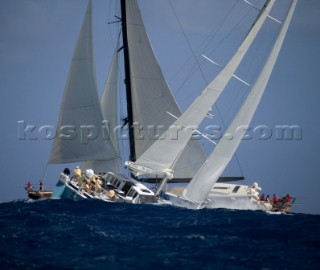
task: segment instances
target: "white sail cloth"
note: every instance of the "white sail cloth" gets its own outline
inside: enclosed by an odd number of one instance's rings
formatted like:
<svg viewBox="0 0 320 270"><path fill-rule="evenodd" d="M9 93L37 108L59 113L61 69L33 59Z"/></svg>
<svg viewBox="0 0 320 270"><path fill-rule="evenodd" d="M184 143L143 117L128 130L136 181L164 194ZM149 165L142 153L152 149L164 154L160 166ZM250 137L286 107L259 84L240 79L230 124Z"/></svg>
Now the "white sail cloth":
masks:
<svg viewBox="0 0 320 270"><path fill-rule="evenodd" d="M135 150L137 160L159 137L155 135L159 132L161 134L176 120L166 112L169 112L178 117L182 114L166 82L150 44L136 0L126 1L127 29L130 64L133 116L135 124ZM189 178L192 177L204 161L206 157L200 145L197 141L191 141L185 149L179 160L175 163L175 176L179 178L185 177ZM162 150L160 149L154 154L162 156Z"/></svg>
<svg viewBox="0 0 320 270"><path fill-rule="evenodd" d="M275 0L271 0L268 6L264 10L248 34L238 50L232 58L219 74L206 88L202 93L182 115L173 123L167 136L157 141L143 153L131 167L133 171L143 167L149 168L158 172L164 172L173 168L175 178L176 172L173 167L179 155L184 156L183 152L193 133L194 129L199 126L230 80L253 41L268 15L274 4ZM193 155L192 150L189 154ZM176 114L173 112L168 109L171 113ZM151 84L149 88L153 88ZM157 105L149 104L153 106Z"/></svg>
<svg viewBox="0 0 320 270"><path fill-rule="evenodd" d="M118 133L117 129L119 121L118 120L118 68L118 53L119 43L118 41L112 61L102 98L101 99L101 107L103 116L108 125L109 132L111 141L117 155L113 159L95 160L91 160L87 161L82 164L82 168L85 169L91 168L97 172L109 172L109 171L120 174L122 171L121 159L118 140Z"/></svg>
<svg viewBox="0 0 320 270"><path fill-rule="evenodd" d="M89 160L114 159L117 155L115 150L109 137L108 132L104 124L100 104L96 83L92 44L92 2L90 0L88 4L85 16L75 50L73 56L71 65L63 96L57 128L57 135L53 143L49 163L64 163L77 162Z"/></svg>
<svg viewBox="0 0 320 270"><path fill-rule="evenodd" d="M231 140L229 135L222 137L212 153L192 180L187 187L184 197L189 200L200 204L204 202L212 188L231 159L242 139L246 129L251 121L263 94L278 56L295 9L297 0L293 0L292 4L278 37L270 54L259 76L250 93L236 116L224 134L231 134L232 138Z"/></svg>

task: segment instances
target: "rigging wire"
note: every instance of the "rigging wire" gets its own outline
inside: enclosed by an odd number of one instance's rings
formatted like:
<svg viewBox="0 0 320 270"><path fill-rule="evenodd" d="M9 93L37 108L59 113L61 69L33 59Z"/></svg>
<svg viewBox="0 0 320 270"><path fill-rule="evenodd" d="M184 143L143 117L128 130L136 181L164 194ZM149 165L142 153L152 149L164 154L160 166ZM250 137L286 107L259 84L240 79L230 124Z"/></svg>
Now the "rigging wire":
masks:
<svg viewBox="0 0 320 270"><path fill-rule="evenodd" d="M111 0L109 2L107 21L108 25L112 24L116 24L117 26L116 30L114 30L115 34L112 33L112 29L115 29L112 27L108 27L108 30L113 47L115 49L116 44L120 30L118 29L120 28L119 23L121 21L115 21L111 22L111 18L115 18L113 17L119 18L114 14L119 14L119 6L118 1L116 2L113 8L111 8L111 2L115 2ZM111 12L112 11L114 12Z"/></svg>
<svg viewBox="0 0 320 270"><path fill-rule="evenodd" d="M248 78L250 73L254 73L253 78L257 77L261 70L263 66L263 61L258 62L257 60L256 62L257 56L257 55L261 56L258 58L266 59L269 54L271 50L272 46L271 44L276 40L278 34L274 33L272 38L273 42L266 42L265 38L266 39L270 40L270 37L267 38L268 35L264 32L262 32L262 37L256 41L257 45L253 47L253 52L251 55L250 60L250 64L247 64L247 69L245 73L244 79L247 81L246 77L247 78ZM241 105L248 94L247 92L247 95L244 94L241 101L235 110L236 111L240 110ZM235 155L237 163L239 164L239 169L242 171L238 157ZM261 48L266 47L265 44L269 44L263 53L261 53ZM229 115L231 111L229 111L227 115Z"/></svg>
<svg viewBox="0 0 320 270"><path fill-rule="evenodd" d="M182 32L187 43L192 54L193 59L194 57L195 63L198 67L204 80L205 80L205 77L200 65L196 56L194 50L193 50L191 45L181 23L171 2L170 0L169 3L169 4L176 19Z"/></svg>
<svg viewBox="0 0 320 270"><path fill-rule="evenodd" d="M44 180L45 180L47 173L48 169L48 165L49 165L47 161L45 168L45 170L43 174L41 179Z"/></svg>
<svg viewBox="0 0 320 270"><path fill-rule="evenodd" d="M119 62L118 60L119 65L118 72L118 94L118 123L121 127L123 119L127 114L126 107L125 103L126 105L125 85L123 84L124 80L124 70L123 65L124 61L123 58L123 54L119 53L118 56ZM120 14L120 1L116 1L110 0L109 5L111 7L111 2L115 3L113 7L113 13L109 9L108 19L110 27L108 27L110 37L115 44L120 37L122 32L121 22L121 18L114 14ZM120 158L122 162L129 160L129 152L130 154L128 141L127 139L128 133L125 127L122 129L118 130L119 141ZM115 19L113 18L117 18L117 21L109 22ZM120 47L119 51L121 49L121 45ZM117 38L114 37L117 36Z"/></svg>
<svg viewBox="0 0 320 270"><path fill-rule="evenodd" d="M118 120L121 124L122 126L122 121L125 117L127 115L126 106L126 101L125 88L123 83L124 79L124 71L123 67L118 69L119 75L118 85L119 97L119 109L120 113L119 114L120 118ZM123 163L127 160L129 160L129 152L130 154L128 141L125 137L129 136L128 135L128 131L127 129L126 131L124 126L123 129L120 129L120 137L121 145L120 143L121 148L120 153L121 151L121 159ZM119 59L119 66L124 63L123 56L124 55L119 53L118 55ZM119 29L119 36L121 33L121 29ZM128 171L126 171L128 176L129 175Z"/></svg>
<svg viewBox="0 0 320 270"><path fill-rule="evenodd" d="M187 81L188 81L195 72L194 71L196 70L197 66L201 73L203 78L204 78L205 83L207 83L207 81L202 71L199 61L199 59L203 59L201 57L201 52L203 52L210 44L217 34L221 29L225 22L232 12L235 7L237 3L236 1L231 8L227 13L226 16L223 16L223 19L209 34L201 43L195 51L193 50L186 34L181 23L180 22L178 17L171 2L169 0L169 3L178 22L181 30L182 31L192 53L192 54L183 65L180 69L173 77L170 81L171 82L172 82L189 62L190 62L193 58L195 61L189 72L186 76L183 82L178 89L175 94L178 95ZM196 56L196 52L200 52L197 58ZM204 47L204 49L200 48Z"/></svg>
<svg viewBox="0 0 320 270"><path fill-rule="evenodd" d="M189 79L197 68L200 72L202 77L206 84L208 84L202 69L200 65L199 60L200 56L197 57L188 39L186 32L185 32L181 23L173 6L171 2L169 1L170 6L177 21L187 43L190 50L192 54L190 58L186 61L189 62L192 58L196 61L190 70L187 75L186 78L176 92L177 96L185 84ZM211 32L198 48L196 51L200 49L202 45L206 43L204 47L203 51L207 49L214 38L220 30L236 6L238 1L233 4L233 5L227 14L217 28ZM243 22L239 22L236 26L234 26L232 30L215 46L210 51L216 50L231 34L238 29ZM219 108L218 104L215 104L215 107L221 120L222 125L226 130L226 125L223 119L221 111ZM239 168L242 177L244 175L240 163L239 158L235 152L235 158ZM249 10L244 17L247 17L251 10Z"/></svg>
<svg viewBox="0 0 320 270"><path fill-rule="evenodd" d="M248 10L246 14L243 16L243 20L238 22L218 43L217 41L212 47L211 45L212 43L213 37L209 40L208 45L210 45L211 46L209 50L208 48L208 54L210 54L217 50L221 45L225 44L225 41L234 33L241 29L242 25L244 25L251 21L253 19L249 17L249 16L252 10Z"/></svg>
<svg viewBox="0 0 320 270"><path fill-rule="evenodd" d="M222 126L223 124L224 129L226 129L226 125L225 120L222 116L221 110L220 109L218 105L219 104L215 104L215 107L221 120ZM237 153L234 154L235 160L236 162L240 171L241 176L244 177L244 175L240 161L238 157ZM240 22L234 27L233 31L239 29L241 25L241 22ZM224 40L232 33L230 32L221 42L221 43L216 46L216 48L222 44L223 40ZM256 8L251 8L246 14L244 17L247 17L251 11L252 9L256 10ZM229 113L228 111L227 115L230 113L232 105L231 107L230 105ZM237 96L239 96L239 91L237 91ZM243 102L243 99L242 100ZM240 108L240 105L239 106Z"/></svg>
<svg viewBox="0 0 320 270"><path fill-rule="evenodd" d="M256 61L259 55L260 60L261 59L267 59L268 56L272 48L272 45L275 41L278 35L277 31L272 31L272 38L270 37L270 33L266 33L266 31L262 31L261 33L261 37L256 41L256 45L252 46L251 52L250 56L248 60L248 64L244 65L247 67L244 71L244 76L245 80L249 80L246 78L249 78L249 74L251 74L251 78L250 81L254 81L260 72L264 64L264 61ZM238 111L240 107L247 95L243 94L241 101L234 111ZM231 109L227 114L226 118L233 117L234 113L236 112L231 113Z"/></svg>

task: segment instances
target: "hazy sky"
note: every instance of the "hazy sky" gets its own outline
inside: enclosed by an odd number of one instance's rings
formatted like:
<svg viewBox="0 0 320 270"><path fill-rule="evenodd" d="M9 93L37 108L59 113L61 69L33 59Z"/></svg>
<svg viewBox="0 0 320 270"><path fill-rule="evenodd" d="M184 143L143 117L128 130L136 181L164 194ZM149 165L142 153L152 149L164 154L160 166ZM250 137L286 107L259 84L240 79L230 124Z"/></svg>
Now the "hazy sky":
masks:
<svg viewBox="0 0 320 270"><path fill-rule="evenodd" d="M63 91L74 47L79 33L87 2L83 0L0 0L0 74L1 98L0 117L2 125L0 136L1 142L1 152L0 157L1 179L0 202L26 198L26 193L23 188L27 181L38 183L45 172L52 141L43 139L38 131L42 125L56 125ZM319 69L320 57L320 0L299 0L296 10L279 58L257 112L251 124L252 127L262 126L273 132L271 137L265 141L257 138L243 142L236 153L248 185L256 180L262 187L264 193L283 195L287 193L297 197L297 201L300 205L295 206L294 211L299 212L320 214L320 181L318 176L320 144L318 140L320 133L319 121L320 83ZM231 56L255 15L255 11L239 0L169 0L140 0L139 5L152 45L165 76L180 106L184 110L201 91L205 85L219 71L200 56L205 79L198 73L188 76L191 65L187 60L192 58L192 49L198 57L199 48L211 58L222 64ZM113 52L115 41L115 25L107 25L108 21L116 20L114 14L119 1L113 0L93 0L94 49L98 87L102 91ZM266 55L257 47L238 74L243 78L251 82L260 66L258 58ZM281 140L276 135L278 125L294 125L300 128L301 137L289 140ZM239 26L230 38L224 40L217 34L205 48L203 42L226 16L228 21L220 33L221 37L233 27ZM57 180L58 172L65 166L49 165L45 181L46 188L53 188ZM229 111L231 96L225 95L218 103L229 124L234 111ZM273 15L282 19L288 7L289 0L278 0L274 8ZM35 136L28 134L24 140L18 131L19 123L36 126ZM261 35L260 46L266 46L273 35ZM233 175L239 173L239 169L232 167L232 163L224 175ZM238 14L247 15L240 26ZM254 5L261 6L262 1L254 0ZM270 26L265 28L268 33L274 28ZM232 5L236 5L234 10L230 12Z"/></svg>

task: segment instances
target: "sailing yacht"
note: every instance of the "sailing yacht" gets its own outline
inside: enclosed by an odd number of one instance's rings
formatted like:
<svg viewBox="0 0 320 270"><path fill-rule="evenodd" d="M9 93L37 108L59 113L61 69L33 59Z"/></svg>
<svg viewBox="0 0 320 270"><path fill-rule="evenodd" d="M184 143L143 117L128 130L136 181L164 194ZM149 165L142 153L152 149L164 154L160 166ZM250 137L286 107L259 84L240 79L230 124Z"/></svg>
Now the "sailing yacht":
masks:
<svg viewBox="0 0 320 270"><path fill-rule="evenodd" d="M259 104L267 85L283 43L293 15L298 0L292 0L287 16L283 24L279 34L264 66L244 103L226 131L226 134L232 134L233 140L228 140L225 136L221 139L214 150L189 184L184 193L184 198L192 201L200 207L203 204L210 208L215 208L217 203L212 197L212 193L216 186L214 185L219 176L219 171L224 170L234 154L241 141L246 129L249 125ZM259 208L264 210L279 211L287 212L291 208L290 201L279 206L273 205L268 201L261 201L256 199L252 201ZM249 192L254 194L258 187L254 184ZM238 127L243 127L241 134L237 131ZM210 187L214 187L210 191Z"/></svg>
<svg viewBox="0 0 320 270"><path fill-rule="evenodd" d="M101 101L99 100L95 77L92 43L92 0L88 4L77 44L74 52L61 106L58 124L60 132L53 144L49 163L67 163L82 162L82 174L70 176L70 171L67 167L60 175L53 193L52 198L66 198L79 199L94 198L106 201L145 202L154 202L154 193L136 180L130 179L121 174L121 158L116 133L110 131L110 127L116 127L117 111L117 91L116 87L118 59L116 50L114 55L109 75ZM92 133L98 127L102 127L102 135L91 140ZM80 136L67 137L71 132L80 132ZM98 177L93 172L105 172ZM66 135L64 128L68 128Z"/></svg>
<svg viewBox="0 0 320 270"><path fill-rule="evenodd" d="M95 76L92 43L92 4L89 0L85 16L73 57L68 77L61 106L58 127L60 131L53 144L49 164L58 164L83 162L81 167L84 178L92 178L93 172L101 172L99 192L84 188L85 184L70 176L69 169L61 173L57 184L53 192L53 198L72 198L76 199L95 198L109 201L109 191L114 190L122 201L137 202L162 202L161 198L155 196L154 192L140 182L122 174L123 166L116 133L112 131L118 126L117 113L117 89L118 47L115 53L102 99L98 98ZM154 141L153 135L148 134L148 130L141 130L135 123L145 127L152 126L160 126L166 129L175 121L167 112L180 116L181 112L165 80L152 49L144 26L136 0L127 1L121 0L121 16L123 44L122 49L124 54L125 70L126 94L129 132L130 160L134 161L142 155L144 151L150 147ZM184 149L184 153L176 163L175 167L177 179L191 178L205 160L206 156L198 142L190 141ZM97 136L95 127L101 127L102 136ZM139 141L136 137L138 133L145 138ZM157 179L157 174L150 175L150 179ZM74 134L80 132L80 137Z"/></svg>
<svg viewBox="0 0 320 270"><path fill-rule="evenodd" d="M166 192L166 199L169 199L175 205L195 209L206 207L211 208L223 207L238 208L240 199L249 200L255 208L270 209L270 205L264 202L260 202L258 197L260 188L255 182L251 187L243 187L236 185L223 184L217 185L217 181L230 161L240 143L261 99L275 64L292 17L297 1L293 0L286 19L283 24L281 30L267 61L251 91L237 114L225 133L231 135L231 140L228 135L222 137L212 153L202 165L185 189L178 194ZM131 171L136 175L153 173L162 174L162 181L155 193L159 194L163 186L174 177L175 172L173 168L174 164L194 132L189 126L198 127L217 100L234 74L236 70L245 56L266 19L273 19L269 14L276 0L268 0L262 10L252 28L237 51L228 63L219 74L205 89L202 93L191 105L171 126L177 130L184 130L176 141L169 138L157 141L150 147L134 162L128 161L127 164ZM229 203L233 200L236 203ZM239 126L241 129L239 133Z"/></svg>
<svg viewBox="0 0 320 270"><path fill-rule="evenodd" d="M194 209L206 207L225 207L224 200L233 200L237 206L241 199L248 200L264 208L267 206L258 201L260 187L255 183L249 186L220 183L221 175L240 142L238 137L232 147L223 145L222 139L211 155L207 158L198 142L190 139L195 129L186 127L199 125L208 113L234 74L264 22L268 17L275 0L267 0L254 25L234 56L220 73L184 113L181 112L167 84L151 47L136 0L121 0L122 45L120 49L124 52L126 94L129 132L130 160L125 163L135 178L122 175L123 166L116 133L112 132L117 125L117 96L116 77L118 65L117 60L119 51L117 47L101 102L96 88L92 43L92 4L90 0L75 50L61 106L58 126L61 133L54 140L49 163L66 163L83 162L81 167L84 178L92 178L95 172L101 172L99 179L99 192L94 189L85 189L85 181L80 182L66 170L60 176L53 194L53 198L72 198L76 199L95 198L107 201L116 201L114 191L118 201L138 203L168 203ZM156 140L142 127L161 126L165 131L185 129L177 140L164 139ZM185 189L178 192L161 192L166 183L179 182L188 179L192 180ZM140 177L145 181L161 178L161 182L154 191L135 179ZM249 124L255 109L243 121L235 120L235 124ZM102 139L94 133L97 126L101 127ZM270 75L260 75L267 81ZM137 134L145 138L140 141ZM75 136L75 132L80 132L80 136ZM248 104L253 107L258 105ZM261 96L255 102L259 102Z"/></svg>
<svg viewBox="0 0 320 270"><path fill-rule="evenodd" d="M226 131L226 134L232 134L233 138L231 141L225 136L221 139L212 153L196 174L186 189L183 198L193 202L201 208L203 204L209 207L215 207L215 201L210 198L212 191L212 189L222 171L224 170L234 154L242 139L245 133L246 129L249 125L259 104L267 85L283 43L293 15L298 0L293 0L290 7L286 18L283 23L279 34L261 72L247 97L239 111L231 123ZM256 201L257 205L262 209L269 210L281 210L279 209L275 209L269 202L261 201ZM256 190L257 186L253 185L252 189ZM239 127L242 127L241 133L239 133ZM269 6L274 1L269 1Z"/></svg>

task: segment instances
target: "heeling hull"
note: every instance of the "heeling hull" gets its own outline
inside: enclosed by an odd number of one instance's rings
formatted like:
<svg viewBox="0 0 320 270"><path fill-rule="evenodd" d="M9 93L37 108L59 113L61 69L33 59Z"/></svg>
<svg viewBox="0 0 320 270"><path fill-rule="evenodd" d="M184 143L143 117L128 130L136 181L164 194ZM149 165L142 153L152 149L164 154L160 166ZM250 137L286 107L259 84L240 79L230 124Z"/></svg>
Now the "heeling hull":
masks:
<svg viewBox="0 0 320 270"><path fill-rule="evenodd" d="M216 208L237 209L238 210L258 210L276 212L281 212L286 213L290 212L292 207L291 203L287 203L280 205L275 206L271 203L265 201L261 201L249 196L234 196L229 195L225 196L214 196L210 197L206 203L205 208L213 209Z"/></svg>
<svg viewBox="0 0 320 270"><path fill-rule="evenodd" d="M269 208L264 204L252 198L248 197L238 197L236 198L229 196L212 198L208 200L203 204L197 204L183 198L179 196L173 195L175 194L165 193L167 194L163 197L167 200L174 206L190 209L197 210L205 208L208 209L220 209L218 208L237 210L253 210L272 211L276 211L271 208ZM291 209L285 209L288 211L280 211L283 212L287 212Z"/></svg>
<svg viewBox="0 0 320 270"><path fill-rule="evenodd" d="M78 193L78 191L70 186L60 179L59 180L55 187L53 191L52 198L55 199L65 199L82 200L87 198L87 197L83 195ZM88 198L90 198L89 196Z"/></svg>
<svg viewBox="0 0 320 270"><path fill-rule="evenodd" d="M162 204L167 203L155 198L155 197L153 192L146 187L140 183L134 183L130 181L125 179L121 176L111 173L110 173L105 177L110 179L109 180L105 179L101 185L102 191L97 193L92 191L87 192L83 189L79 190L78 182L66 175L61 173L59 177L58 182L54 188L52 198L55 199L71 199L75 200L90 199L95 199L113 203L118 202L133 203ZM111 191L114 191L114 195L107 194ZM106 185L110 185L109 189Z"/></svg>
<svg viewBox="0 0 320 270"><path fill-rule="evenodd" d="M238 210L267 210L264 204L260 204L260 202L253 198L248 196L217 196L215 197L209 197L206 204L205 208L213 209L216 208L237 209Z"/></svg>
<svg viewBox="0 0 320 270"><path fill-rule="evenodd" d="M258 190L261 190L255 182L252 186L221 183L216 183L206 200L202 204L198 204L183 198L182 194L183 194L185 189L183 187L179 188L174 188L165 194L169 196L168 198L172 203L174 205L194 209L209 208L207 209L222 208L228 209L247 210L268 210L265 205L259 201L259 196Z"/></svg>
<svg viewBox="0 0 320 270"><path fill-rule="evenodd" d="M215 209L222 208L226 209L247 210L261 210L266 211L268 210L264 204L249 196L232 196L228 195L222 196L213 196L206 200L205 204L197 204L185 199L181 197L167 192L164 197L164 198L172 203L172 205L179 207L196 210L205 208L210 209Z"/></svg>

